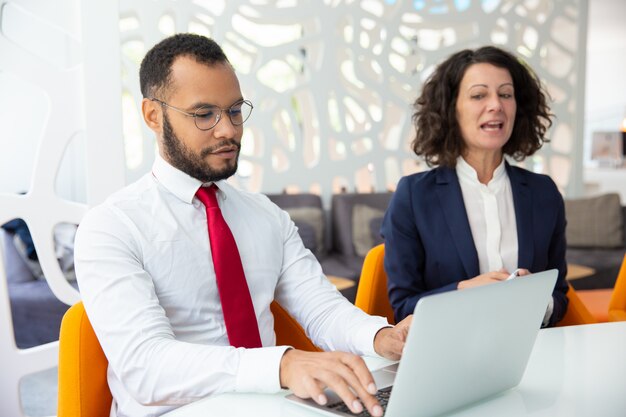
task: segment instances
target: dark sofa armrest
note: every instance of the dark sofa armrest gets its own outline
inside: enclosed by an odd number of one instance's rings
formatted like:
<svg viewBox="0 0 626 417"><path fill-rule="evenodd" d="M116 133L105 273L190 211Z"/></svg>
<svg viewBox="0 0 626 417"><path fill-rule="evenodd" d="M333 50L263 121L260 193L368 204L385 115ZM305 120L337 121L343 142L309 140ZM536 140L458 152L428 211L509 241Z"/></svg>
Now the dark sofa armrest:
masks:
<svg viewBox="0 0 626 417"><path fill-rule="evenodd" d="M10 283L15 283L35 281L36 279L31 270L27 265L26 262L19 253L14 243L14 235L0 228L1 242L4 258L7 281Z"/></svg>

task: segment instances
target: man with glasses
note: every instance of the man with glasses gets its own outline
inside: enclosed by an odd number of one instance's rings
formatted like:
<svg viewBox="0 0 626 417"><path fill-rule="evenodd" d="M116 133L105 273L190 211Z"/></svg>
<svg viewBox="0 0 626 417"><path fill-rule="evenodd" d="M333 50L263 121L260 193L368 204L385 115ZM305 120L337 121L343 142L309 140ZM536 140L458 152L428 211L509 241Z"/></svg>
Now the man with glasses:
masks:
<svg viewBox="0 0 626 417"><path fill-rule="evenodd" d="M290 217L263 195L241 191L224 181L236 172L244 124L252 112L253 104L243 97L236 74L220 47L207 37L182 33L163 40L148 52L141 65L142 114L148 127L155 132L159 152L151 173L110 197L105 203L90 210L81 223L76 238L76 270L84 306L109 362L108 382L114 398L112 416L160 415L185 403L222 392L274 392L287 387L300 397L311 397L321 404L328 401L321 391L328 386L338 393L352 412L360 413L364 405L372 415L381 416L383 411L373 395L376 391L373 379L359 355L367 354L399 359L403 348L410 319L391 328L384 319L367 316L343 298L324 276L317 260L304 246ZM316 344L331 352L311 353L276 345L270 303L275 299L301 323Z"/></svg>

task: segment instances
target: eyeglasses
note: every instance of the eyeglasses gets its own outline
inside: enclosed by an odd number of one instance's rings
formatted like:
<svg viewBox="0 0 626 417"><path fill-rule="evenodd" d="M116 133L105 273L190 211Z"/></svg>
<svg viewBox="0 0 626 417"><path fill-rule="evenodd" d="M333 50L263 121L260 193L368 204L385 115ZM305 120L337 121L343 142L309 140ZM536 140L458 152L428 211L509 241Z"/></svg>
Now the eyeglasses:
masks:
<svg viewBox="0 0 626 417"><path fill-rule="evenodd" d="M181 113L189 117L193 117L196 127L202 131L206 131L215 127L220 121L222 116L222 112L227 112L232 124L236 126L240 126L248 119L251 114L253 107L252 103L248 100L241 100L235 103L227 109L222 109L216 106L203 106L197 109L192 113L188 112L155 98L150 98L150 100L155 101L165 106Z"/></svg>

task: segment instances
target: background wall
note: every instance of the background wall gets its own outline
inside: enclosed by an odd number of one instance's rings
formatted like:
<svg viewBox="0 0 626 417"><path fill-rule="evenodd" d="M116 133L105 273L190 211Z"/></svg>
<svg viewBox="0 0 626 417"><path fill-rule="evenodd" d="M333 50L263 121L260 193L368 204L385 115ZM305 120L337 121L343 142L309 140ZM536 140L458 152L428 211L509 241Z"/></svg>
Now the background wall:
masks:
<svg viewBox="0 0 626 417"><path fill-rule="evenodd" d="M224 48L240 75L244 95L256 105L253 115L246 124L240 169L233 181L245 188L262 192L309 191L327 196L342 189L365 192L393 189L401 176L427 168L410 152L409 145L413 133L411 104L419 93L422 83L438 62L458 50L488 44L502 45L516 53L536 70L554 98L552 106L557 118L550 135L553 142L525 164L529 169L550 174L565 193L574 194L581 186L580 175L582 120L574 115L583 113L584 51L586 27L586 1L394 1L390 0L334 1L293 0L280 2L214 1L206 8L202 2L178 2L175 9L169 1L121 1L121 26L124 78L124 117L126 152L130 180L149 170L155 152L152 134L140 120L138 104L140 100L136 76L139 62L149 47L165 36L182 31L193 31L215 38Z"/></svg>
<svg viewBox="0 0 626 417"><path fill-rule="evenodd" d="M506 46L536 69L554 97L553 109L558 119L549 135L554 142L525 164L528 168L552 175L567 196L582 193L581 159L584 86L584 54L587 2L583 0L527 1L486 0L482 1L305 0L275 1L185 1L121 0L117 22L101 22L100 38L120 38L119 50L105 57L102 75L93 80L123 95L120 101L100 110L112 123L96 123L87 143L94 147L93 134L101 133L107 146L125 154L125 183L131 182L149 170L154 156L154 138L140 120L137 67L147 48L175 31L192 31L212 36L222 44L240 74L245 95L256 104L251 120L247 122L240 170L234 181L244 188L265 192L312 191L326 196L343 188L364 192L393 189L400 176L425 168L407 148L412 136L411 104L435 64L459 49L492 43ZM10 151L0 155L0 191L15 192L29 190L36 150L50 120L47 96L25 84L17 72L3 70L0 62L0 88L8 93L0 99L0 122L8 134L0 137L1 145ZM63 7L54 7L41 0L15 0L6 4L26 10L46 27L52 25L70 38L62 39L30 22L27 34L19 12L5 18L3 31L15 40L26 41L69 68L81 70L82 53L105 53L80 42L80 12L89 2L65 0ZM85 163L85 129L75 129L56 172L55 192L64 198L80 202L88 201L85 171L94 167ZM122 91L115 89L114 65L120 56ZM82 120L82 108L64 107L63 114ZM102 178L121 174L102 167ZM123 145L119 145L120 129L123 122ZM84 88L94 88L92 83L83 83ZM90 94L78 98L98 99Z"/></svg>
<svg viewBox="0 0 626 417"><path fill-rule="evenodd" d="M587 48L585 106L584 160L586 165L590 166L591 137L593 131L618 131L626 116L626 3L622 0L592 0L589 6L589 24ZM626 184L626 174L624 174L624 181Z"/></svg>

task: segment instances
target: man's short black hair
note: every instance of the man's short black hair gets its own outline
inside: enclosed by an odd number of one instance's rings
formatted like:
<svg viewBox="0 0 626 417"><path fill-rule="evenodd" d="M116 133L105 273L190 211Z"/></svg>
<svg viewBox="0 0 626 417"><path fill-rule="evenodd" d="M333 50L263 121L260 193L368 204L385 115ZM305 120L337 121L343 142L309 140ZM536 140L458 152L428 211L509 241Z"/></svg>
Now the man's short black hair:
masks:
<svg viewBox="0 0 626 417"><path fill-rule="evenodd" d="M194 58L197 62L212 66L217 63L229 63L228 59L221 48L214 40L200 35L188 33L183 33L171 36L161 41L148 51L141 63L139 74L141 91L144 98L153 98L158 95L163 100L171 83L171 71L173 62L179 57L186 56Z"/></svg>

